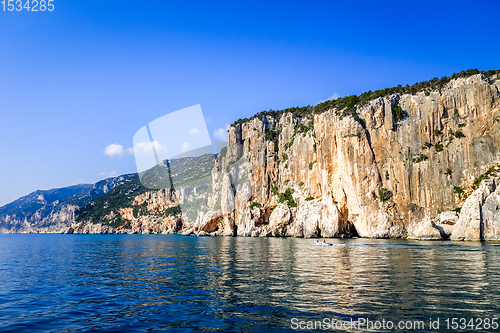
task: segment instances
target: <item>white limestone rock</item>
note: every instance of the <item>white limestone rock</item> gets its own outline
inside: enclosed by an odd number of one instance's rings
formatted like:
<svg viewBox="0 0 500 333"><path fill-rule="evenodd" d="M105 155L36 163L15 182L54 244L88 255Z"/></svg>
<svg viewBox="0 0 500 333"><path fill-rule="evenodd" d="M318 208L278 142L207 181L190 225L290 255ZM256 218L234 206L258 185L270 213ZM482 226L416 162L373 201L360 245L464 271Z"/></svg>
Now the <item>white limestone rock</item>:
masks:
<svg viewBox="0 0 500 333"><path fill-rule="evenodd" d="M481 221L482 205L484 201L484 194L482 190L478 189L471 194L466 200L462 206L459 218L453 229L450 239L455 240L481 240Z"/></svg>

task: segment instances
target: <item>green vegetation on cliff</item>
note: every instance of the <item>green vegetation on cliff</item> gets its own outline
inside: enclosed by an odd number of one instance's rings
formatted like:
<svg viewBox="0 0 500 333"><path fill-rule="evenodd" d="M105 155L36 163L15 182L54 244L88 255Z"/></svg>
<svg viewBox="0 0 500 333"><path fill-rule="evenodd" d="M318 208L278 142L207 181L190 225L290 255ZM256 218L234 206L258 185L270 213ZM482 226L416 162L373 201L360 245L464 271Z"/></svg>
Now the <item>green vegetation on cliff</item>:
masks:
<svg viewBox="0 0 500 333"><path fill-rule="evenodd" d="M414 158L411 160L415 163L419 163L423 161L428 160L428 156L424 154L421 153Z"/></svg>
<svg viewBox="0 0 500 333"><path fill-rule="evenodd" d="M486 172L482 174L474 180L471 187L475 190L478 188L479 188L480 183L485 179L489 177L489 175L494 174L495 174L499 165L493 165L493 166L489 168Z"/></svg>
<svg viewBox="0 0 500 333"><path fill-rule="evenodd" d="M94 199L88 204L75 212L75 222L81 222L86 220L90 220L94 223L100 223L117 227L126 222L121 220L118 211L122 208L133 207L134 198L138 195L146 192L148 189L141 185L138 174L135 174L122 181L104 195Z"/></svg>
<svg viewBox="0 0 500 333"><path fill-rule="evenodd" d="M297 207L297 203L295 201L292 195L295 191L291 188L287 188L284 192L279 192L278 188L277 186L273 186L272 190L270 191L277 196L280 203L286 203L291 207Z"/></svg>
<svg viewBox="0 0 500 333"><path fill-rule="evenodd" d="M231 127L237 126L238 124L242 124L252 120L256 118L261 119L267 116L273 117L277 117L281 115L281 114L290 113L295 117L301 117L307 114L311 114L313 111L313 107L309 105L302 107L293 107L281 110L273 110L271 109L267 111L262 111L249 118L245 118L241 119L241 118L231 124Z"/></svg>
<svg viewBox="0 0 500 333"><path fill-rule="evenodd" d="M256 207L260 207L259 208L263 206L259 203L257 202L252 202L250 206L250 210L252 210Z"/></svg>
<svg viewBox="0 0 500 333"><path fill-rule="evenodd" d="M392 197L392 192L386 188L380 188L379 191L379 198L381 202L385 202L391 199Z"/></svg>
<svg viewBox="0 0 500 333"><path fill-rule="evenodd" d="M181 210L180 205L176 205L178 206L174 206L167 209L160 215L164 216L173 216L181 214Z"/></svg>
<svg viewBox="0 0 500 333"><path fill-rule="evenodd" d="M399 102L397 102L394 107L393 110L393 122L396 123L397 123L404 119L406 114L399 104Z"/></svg>
<svg viewBox="0 0 500 333"><path fill-rule="evenodd" d="M92 200L86 205L75 212L75 222L90 221L95 224L100 223L114 227L122 226L126 221L121 219L119 212L121 208L133 208L132 214L135 218L146 215L171 216L181 214L181 209L178 205L159 213L148 212L146 201L139 205L134 205L135 197L153 189L159 189L172 190L174 186L178 189L182 187L195 188L205 192L211 180L211 173L214 163L214 154L204 154L196 157L182 157L166 161L151 168L142 174L142 183L138 174L134 174L118 183L114 188L103 195ZM197 212L203 204L203 200L196 200L192 202L186 202L182 207L186 214L194 218L193 212ZM153 185L147 187L142 184Z"/></svg>

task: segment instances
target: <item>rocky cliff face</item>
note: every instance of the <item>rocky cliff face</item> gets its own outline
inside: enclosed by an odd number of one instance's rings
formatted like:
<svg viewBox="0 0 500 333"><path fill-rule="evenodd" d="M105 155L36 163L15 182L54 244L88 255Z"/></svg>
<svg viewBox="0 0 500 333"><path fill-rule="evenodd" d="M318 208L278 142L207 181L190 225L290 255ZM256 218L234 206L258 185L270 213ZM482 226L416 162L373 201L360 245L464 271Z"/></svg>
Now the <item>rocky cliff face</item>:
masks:
<svg viewBox="0 0 500 333"><path fill-rule="evenodd" d="M361 237L429 239L500 239L500 219L496 212L500 204L500 189L494 166L500 162L500 80L497 74L489 77L479 74L452 80L439 89L412 94L394 94L373 99L347 112L333 108L315 114L312 110L297 117L290 113L263 116L231 127L228 134L227 149L217 156L208 191L201 191L199 187L178 189L167 194L155 191L144 194L129 209L148 206L135 215L125 209L119 213L130 224L127 232L158 232L209 235L324 237ZM201 200L195 215L188 218L183 206ZM180 206L183 214L166 214L167 210Z"/></svg>
<svg viewBox="0 0 500 333"><path fill-rule="evenodd" d="M0 208L0 233L35 233L58 232L66 228L74 222L74 216L75 212L78 208L86 205L93 199L106 193L122 180L130 175L124 175L103 180L95 184L83 184L62 188L34 192Z"/></svg>
<svg viewBox="0 0 500 333"><path fill-rule="evenodd" d="M226 169L230 163L243 158L250 172L251 199L243 202L236 200L232 214L224 214L224 206L232 212L232 203L223 205L224 228L215 227L205 231L227 233L231 231L241 236L260 235L311 237L340 237L357 235L364 237L405 237L423 239L434 239L446 237L436 224L440 212L449 211L462 205L467 190L475 179L500 160L500 104L499 81L497 77L487 78L481 75L475 75L468 78L460 78L452 81L438 91L413 95L393 95L375 99L355 110L361 122L350 116L344 116L336 110L295 118L289 113L278 118L268 117L253 120L231 128L228 135L227 155L218 157L215 172L221 173L218 179L237 196L238 192L231 176L226 177ZM496 224L492 208L484 215L480 207L496 207L496 190L493 188L482 195L475 192L466 201L452 238L480 239L482 234L459 236L459 228L470 229L469 225ZM474 221L465 222L471 199L476 197ZM498 238L496 226L483 234L486 239ZM396 121L394 109L399 106L404 112L403 120ZM288 189L294 202L281 200ZM278 133L276 139L268 133Z"/></svg>

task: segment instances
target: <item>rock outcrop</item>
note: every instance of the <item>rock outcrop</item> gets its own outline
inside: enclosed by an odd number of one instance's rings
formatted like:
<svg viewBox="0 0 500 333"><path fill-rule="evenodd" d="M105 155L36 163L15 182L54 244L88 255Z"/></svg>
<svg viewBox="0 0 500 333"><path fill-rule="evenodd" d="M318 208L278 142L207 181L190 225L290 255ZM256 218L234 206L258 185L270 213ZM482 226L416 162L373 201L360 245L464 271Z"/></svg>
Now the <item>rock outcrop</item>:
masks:
<svg viewBox="0 0 500 333"><path fill-rule="evenodd" d="M131 175L123 175L106 179L93 184L83 184L48 190L40 190L34 192L0 208L0 233L59 233L73 223L76 211L81 207L85 206L92 200L105 194Z"/></svg>
<svg viewBox="0 0 500 333"><path fill-rule="evenodd" d="M409 94L392 93L347 106L312 107L280 112L268 112L245 121L239 121L229 129L226 148L214 159L212 172L205 175L211 156L204 156L203 168L196 168L196 158L177 160L176 178L187 181L183 170L187 170L204 182L190 185L183 184L171 189L145 191L137 188L121 192L138 194L125 204L97 219L93 218L91 203L82 210L86 219L71 226L73 232L97 232L104 225L112 226L115 231L126 230L135 233L180 233L187 235L330 237L353 237L472 240L500 240L500 192L496 166L500 161L500 80L498 72L488 76L481 74L457 78L426 90ZM114 205L110 199L101 204L109 209ZM92 227L86 224L103 225Z"/></svg>
<svg viewBox="0 0 500 333"><path fill-rule="evenodd" d="M318 114L309 113L296 118L292 113L256 118L229 128L227 154L218 157L215 172L222 172L223 187L227 189L229 178L224 172L228 165L242 159L249 165L252 197L245 201L222 203L223 210L230 211L234 209L236 234L246 236L268 234L275 236L318 237L339 237L357 235L364 237L407 237L417 239L463 239L498 239L497 194L475 192L463 203L462 212L454 227L456 214L452 210L459 206L467 193L459 192L469 187L473 180L490 167L500 161L500 83L497 77L487 78L481 74L454 80L437 91L407 95L394 94L383 98L377 98L356 109L357 118L334 109ZM400 106L406 116L397 122L393 110ZM293 202L280 200L287 190L292 193ZM247 208L253 203L259 204L258 210ZM273 211L267 220L262 218L269 210ZM389 198L381 198L381 193L387 193ZM484 237L480 229L484 223Z"/></svg>
<svg viewBox="0 0 500 333"><path fill-rule="evenodd" d="M451 240L500 240L500 216L499 212L500 208L500 179L495 172L492 176L482 181L478 189L468 196L461 208L460 216L451 233ZM497 166L496 170L500 171Z"/></svg>

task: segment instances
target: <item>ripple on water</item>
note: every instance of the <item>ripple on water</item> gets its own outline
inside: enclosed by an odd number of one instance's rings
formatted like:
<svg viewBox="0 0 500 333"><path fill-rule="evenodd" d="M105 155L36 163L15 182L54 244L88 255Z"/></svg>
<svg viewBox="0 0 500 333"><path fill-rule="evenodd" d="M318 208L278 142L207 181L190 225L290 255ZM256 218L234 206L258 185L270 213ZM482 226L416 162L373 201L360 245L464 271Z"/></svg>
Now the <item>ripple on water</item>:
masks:
<svg viewBox="0 0 500 333"><path fill-rule="evenodd" d="M0 235L0 332L124 331L168 330L173 331L257 331L274 332L289 331L292 317L304 320L321 320L326 317L338 320L356 320L361 317L398 321L405 319L428 321L429 318L498 316L500 300L500 246L495 243L424 242L360 239L331 240L335 246L316 247L313 240L289 238L203 238L159 235Z"/></svg>

